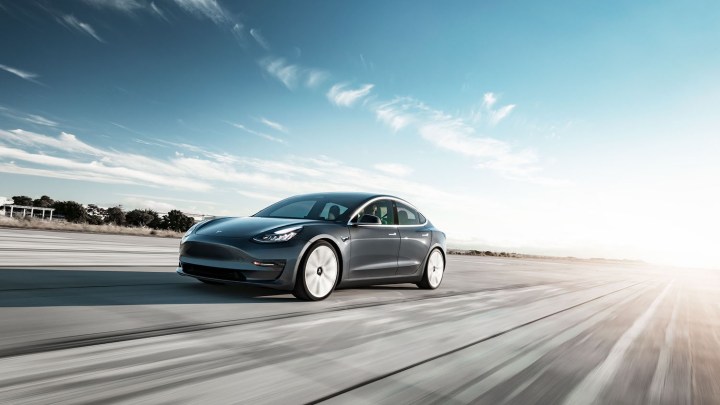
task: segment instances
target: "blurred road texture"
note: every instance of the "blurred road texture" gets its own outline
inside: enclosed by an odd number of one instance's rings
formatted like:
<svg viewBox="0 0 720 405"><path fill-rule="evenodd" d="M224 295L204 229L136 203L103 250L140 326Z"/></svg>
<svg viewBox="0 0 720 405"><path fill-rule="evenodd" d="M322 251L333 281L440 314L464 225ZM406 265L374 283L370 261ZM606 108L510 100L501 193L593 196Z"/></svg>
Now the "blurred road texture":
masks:
<svg viewBox="0 0 720 405"><path fill-rule="evenodd" d="M720 278L718 272L664 268L646 265L566 260L537 260L450 256L443 285L436 291L422 291L411 284L340 290L323 302L299 302L287 293L250 287L209 286L174 274L178 239L0 229L0 404L100 403L301 403L416 404L420 403L617 404L720 404Z"/></svg>

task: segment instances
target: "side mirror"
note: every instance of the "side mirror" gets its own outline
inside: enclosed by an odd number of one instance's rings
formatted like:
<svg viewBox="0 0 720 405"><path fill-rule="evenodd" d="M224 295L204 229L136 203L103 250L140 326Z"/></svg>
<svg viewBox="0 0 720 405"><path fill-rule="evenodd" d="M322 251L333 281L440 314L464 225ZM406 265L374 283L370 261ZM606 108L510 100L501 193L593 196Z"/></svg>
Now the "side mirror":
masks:
<svg viewBox="0 0 720 405"><path fill-rule="evenodd" d="M377 225L382 224L382 222L380 218L376 216L369 214L365 214L363 215L362 215L357 223L360 224L366 224Z"/></svg>

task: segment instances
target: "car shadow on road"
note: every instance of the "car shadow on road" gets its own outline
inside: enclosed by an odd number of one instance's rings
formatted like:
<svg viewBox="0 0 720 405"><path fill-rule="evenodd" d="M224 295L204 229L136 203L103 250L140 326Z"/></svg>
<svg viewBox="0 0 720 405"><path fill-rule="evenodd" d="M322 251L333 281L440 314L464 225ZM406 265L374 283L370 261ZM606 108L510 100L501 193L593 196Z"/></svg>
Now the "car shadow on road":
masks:
<svg viewBox="0 0 720 405"><path fill-rule="evenodd" d="M273 303L289 301L297 301L289 292L248 285L208 285L191 278L178 276L173 269L155 269L159 271L133 271L120 268L109 270L83 269L44 269L24 268L22 269L0 269L0 307L96 306L184 304Z"/></svg>

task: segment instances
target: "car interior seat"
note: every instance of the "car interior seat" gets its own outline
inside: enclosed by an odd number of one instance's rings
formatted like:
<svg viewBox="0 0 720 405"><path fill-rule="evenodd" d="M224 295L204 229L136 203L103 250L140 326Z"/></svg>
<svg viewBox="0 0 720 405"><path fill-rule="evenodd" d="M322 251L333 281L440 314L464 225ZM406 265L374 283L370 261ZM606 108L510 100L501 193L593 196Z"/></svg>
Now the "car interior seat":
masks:
<svg viewBox="0 0 720 405"><path fill-rule="evenodd" d="M334 205L329 208L327 219L330 220L336 220L340 215L340 210L339 206L335 205Z"/></svg>
<svg viewBox="0 0 720 405"><path fill-rule="evenodd" d="M407 211L402 210L398 210L398 222L400 225L404 225L409 224L409 217Z"/></svg>

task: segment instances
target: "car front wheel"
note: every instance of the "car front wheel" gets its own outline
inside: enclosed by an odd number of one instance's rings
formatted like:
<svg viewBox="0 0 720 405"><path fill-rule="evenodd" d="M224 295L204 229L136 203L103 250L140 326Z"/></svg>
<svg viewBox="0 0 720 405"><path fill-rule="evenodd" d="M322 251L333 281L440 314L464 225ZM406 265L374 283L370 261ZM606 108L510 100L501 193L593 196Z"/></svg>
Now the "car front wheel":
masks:
<svg viewBox="0 0 720 405"><path fill-rule="evenodd" d="M331 294L337 283L339 271L339 262L338 257L334 249L328 242L320 241L309 248L302 261L299 268L295 288L292 294L299 299L316 301L325 299Z"/></svg>

